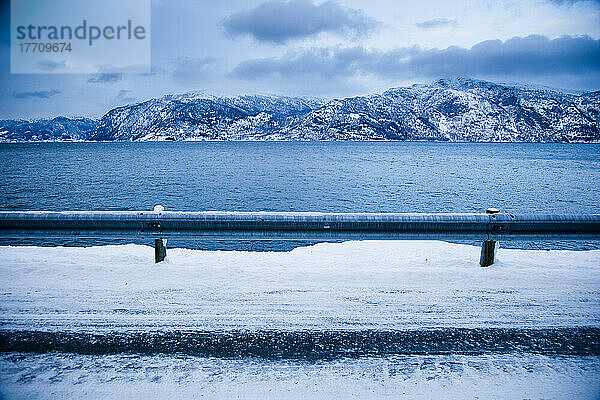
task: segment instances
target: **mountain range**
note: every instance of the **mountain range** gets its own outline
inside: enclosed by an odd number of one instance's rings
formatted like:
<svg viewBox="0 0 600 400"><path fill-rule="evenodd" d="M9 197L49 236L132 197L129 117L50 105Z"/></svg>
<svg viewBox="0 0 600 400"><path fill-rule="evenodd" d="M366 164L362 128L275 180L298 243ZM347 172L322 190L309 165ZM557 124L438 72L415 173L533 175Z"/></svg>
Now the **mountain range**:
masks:
<svg viewBox="0 0 600 400"><path fill-rule="evenodd" d="M60 117L33 121L15 120L0 120L0 141L66 140L114 141L181 140L389 140L575 142L600 141L600 92L573 92L542 87L502 84L467 78L439 79L430 84L390 89L380 94L339 99L253 95L230 97L207 96L195 93L172 95L114 108L99 119Z"/></svg>

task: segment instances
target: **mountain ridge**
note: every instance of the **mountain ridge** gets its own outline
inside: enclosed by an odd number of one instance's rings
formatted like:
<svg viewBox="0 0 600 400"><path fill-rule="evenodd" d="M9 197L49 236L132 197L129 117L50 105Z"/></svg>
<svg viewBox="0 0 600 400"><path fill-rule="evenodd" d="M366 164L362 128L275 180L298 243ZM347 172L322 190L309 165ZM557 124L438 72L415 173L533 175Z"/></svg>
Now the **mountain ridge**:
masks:
<svg viewBox="0 0 600 400"><path fill-rule="evenodd" d="M582 93L528 85L513 85L466 78L445 78L426 84L392 88L380 93L329 100L311 97L297 97L266 95L247 95L232 97L213 96L198 92L171 95L113 108L96 121L83 118L66 121L51 119L52 129L40 126L40 121L28 127L24 121L14 125L19 129L11 131L7 121L0 121L0 141L27 141L34 137L62 139L67 136L74 140L111 141L183 140L415 140L448 141L591 142L600 141L600 91ZM39 129L42 135L31 134L33 129Z"/></svg>

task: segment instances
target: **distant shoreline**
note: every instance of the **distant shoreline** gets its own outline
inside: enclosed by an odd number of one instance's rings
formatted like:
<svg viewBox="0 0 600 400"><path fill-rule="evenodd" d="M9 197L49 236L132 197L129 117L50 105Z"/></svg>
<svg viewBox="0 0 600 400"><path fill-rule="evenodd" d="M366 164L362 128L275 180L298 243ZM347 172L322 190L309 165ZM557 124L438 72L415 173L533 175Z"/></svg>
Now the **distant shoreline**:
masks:
<svg viewBox="0 0 600 400"><path fill-rule="evenodd" d="M497 144L515 143L516 144L600 144L600 140L594 141L500 141L459 141L437 140L342 140L299 140L295 139L291 140L247 140L233 139L229 140L217 139L204 139L200 140L186 139L181 140L138 140L134 141L120 140L101 141L81 140L68 140L70 141L58 140L26 141L0 141L0 144L25 144L29 143L33 144L50 143L148 143L186 143L209 142L240 142L263 143L310 143L312 142L327 143L331 142L340 143L344 142L349 143L385 143L389 142L400 143L474 143Z"/></svg>

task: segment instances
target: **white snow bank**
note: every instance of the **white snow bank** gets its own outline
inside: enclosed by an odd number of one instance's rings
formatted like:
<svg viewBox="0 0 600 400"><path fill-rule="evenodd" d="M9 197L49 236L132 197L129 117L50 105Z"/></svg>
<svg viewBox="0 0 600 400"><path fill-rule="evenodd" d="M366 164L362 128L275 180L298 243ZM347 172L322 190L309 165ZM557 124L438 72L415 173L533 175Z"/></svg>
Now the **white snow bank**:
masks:
<svg viewBox="0 0 600 400"><path fill-rule="evenodd" d="M154 264L152 247L136 245L92 247L88 248L0 247L0 329L89 330L116 329L247 329L398 329L432 327L499 327L600 326L600 251L548 251L499 249L496 264L488 268L478 267L479 247L432 241L365 241L336 244L320 244L283 253L230 252L169 249L166 262Z"/></svg>

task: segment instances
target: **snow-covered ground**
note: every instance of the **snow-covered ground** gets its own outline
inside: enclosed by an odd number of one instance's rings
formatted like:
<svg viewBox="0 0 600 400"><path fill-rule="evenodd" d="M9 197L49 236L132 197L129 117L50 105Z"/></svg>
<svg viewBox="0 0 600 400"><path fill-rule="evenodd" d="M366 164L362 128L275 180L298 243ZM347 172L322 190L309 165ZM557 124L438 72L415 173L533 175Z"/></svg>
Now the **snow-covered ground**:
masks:
<svg viewBox="0 0 600 400"><path fill-rule="evenodd" d="M548 342L560 340L566 332L578 332L577 327L600 327L600 251L529 250L499 249L496 263L487 269L478 267L479 247L430 241L371 242L324 244L271 253L169 249L166 262L153 264L153 247L134 245L80 248L0 247L0 334L4 341L15 330L51 331L50 342L66 332L84 336L87 331L113 338L118 331L152 335L154 331L280 330L285 331L384 331L454 327L477 328L561 328ZM14 399L27 398L214 398L380 398L384 397L478 399L595 399L600 397L600 360L597 355L597 332L583 339L583 352L569 355L521 353L518 342L511 350L478 354L392 355L303 359L235 357L231 358L198 357L179 353L145 354L129 353L93 355L47 352L41 354L8 352L0 355L0 398Z"/></svg>
<svg viewBox="0 0 600 400"><path fill-rule="evenodd" d="M311 363L287 360L271 361L256 359L229 360L171 355L149 356L128 355L94 356L59 354L27 355L14 354L0 356L0 398L13 399L75 399L80 398L103 399L221 399L361 399L384 398L421 399L560 399L596 400L600 394L600 360L596 357L551 357L538 355L428 356L398 356L382 358L343 359Z"/></svg>
<svg viewBox="0 0 600 400"><path fill-rule="evenodd" d="M543 327L600 326L600 251L558 251L499 249L496 264L487 268L478 267L479 247L432 241L365 241L336 244L323 243L286 252L240 252L169 249L166 262L153 264L153 247L135 245L91 247L87 248L0 247L0 329L78 331L199 329L203 330L242 329L294 330L307 329L403 329L435 327Z"/></svg>

